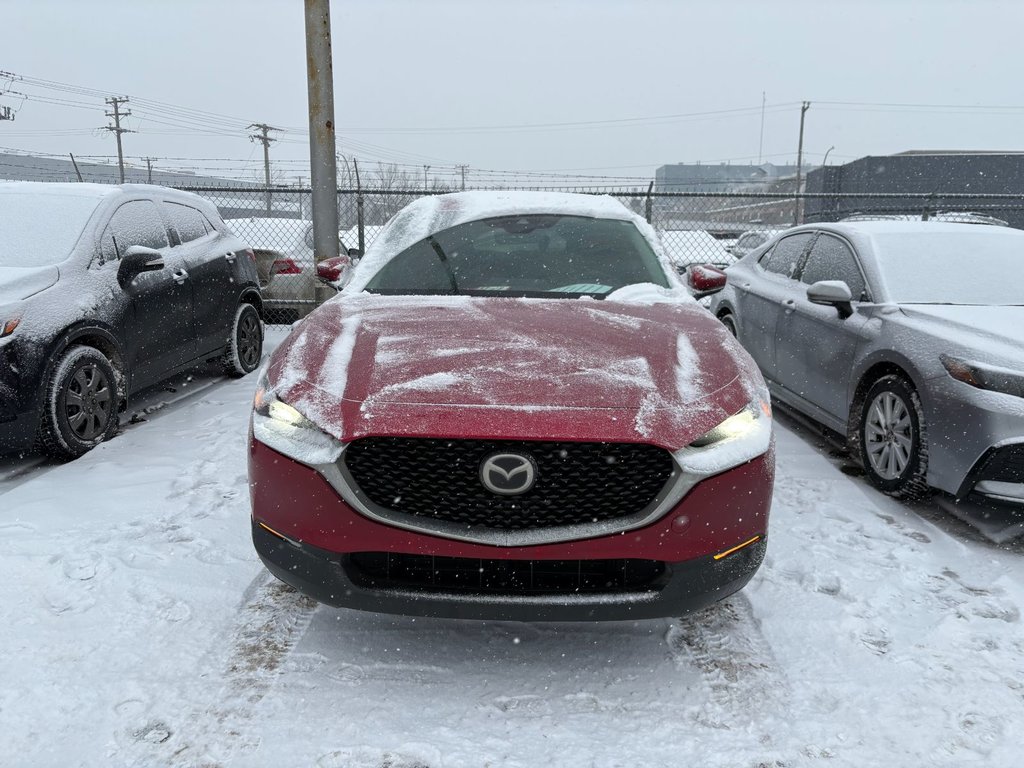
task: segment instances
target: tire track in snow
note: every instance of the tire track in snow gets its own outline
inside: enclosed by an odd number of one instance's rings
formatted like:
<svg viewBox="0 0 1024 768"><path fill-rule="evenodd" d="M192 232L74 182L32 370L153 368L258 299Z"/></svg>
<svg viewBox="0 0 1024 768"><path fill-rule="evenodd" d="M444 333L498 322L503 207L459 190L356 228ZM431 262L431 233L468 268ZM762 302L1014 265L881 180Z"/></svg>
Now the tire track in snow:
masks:
<svg viewBox="0 0 1024 768"><path fill-rule="evenodd" d="M677 620L667 629L666 640L677 666L694 667L701 673L708 696L701 719L705 725L718 729L748 728L755 727L764 729L763 743L769 744L771 728L765 725L775 719L786 719L791 706L791 691L745 595L738 593L715 605Z"/></svg>
<svg viewBox="0 0 1024 768"><path fill-rule="evenodd" d="M209 653L207 663L198 666L209 671L196 677L220 681L213 700L205 705L199 703L190 711L186 709L175 726L168 722L153 722L132 734L138 748L144 751L131 764L142 766L164 765L182 768L227 766L236 758L258 748L262 734L250 727L256 707L274 686L283 661L307 629L317 604L263 571L253 581L246 591L234 624Z"/></svg>

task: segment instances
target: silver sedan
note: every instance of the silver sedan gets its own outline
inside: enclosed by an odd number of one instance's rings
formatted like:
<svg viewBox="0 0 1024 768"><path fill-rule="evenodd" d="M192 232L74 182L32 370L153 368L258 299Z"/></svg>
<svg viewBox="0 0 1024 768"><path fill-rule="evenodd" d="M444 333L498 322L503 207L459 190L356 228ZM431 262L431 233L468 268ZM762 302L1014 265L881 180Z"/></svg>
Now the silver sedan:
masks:
<svg viewBox="0 0 1024 768"><path fill-rule="evenodd" d="M852 456L859 458L871 483L896 498L923 496L929 486L964 498L971 494L1024 506L1024 231L995 226L933 222L878 221L809 225L788 230L728 268L728 285L714 297L710 310L732 330L759 365L775 399L847 436Z"/></svg>

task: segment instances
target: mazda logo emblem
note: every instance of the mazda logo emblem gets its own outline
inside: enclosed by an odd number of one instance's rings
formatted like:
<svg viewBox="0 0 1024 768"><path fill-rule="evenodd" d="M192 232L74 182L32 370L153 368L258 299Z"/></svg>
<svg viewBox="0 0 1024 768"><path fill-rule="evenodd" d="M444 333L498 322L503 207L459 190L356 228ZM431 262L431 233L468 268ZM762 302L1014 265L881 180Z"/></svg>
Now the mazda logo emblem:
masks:
<svg viewBox="0 0 1024 768"><path fill-rule="evenodd" d="M528 491L533 487L536 477L536 469L532 460L528 455L513 453L497 453L489 456L482 462L480 470L480 479L485 488L496 494L509 496L522 494Z"/></svg>

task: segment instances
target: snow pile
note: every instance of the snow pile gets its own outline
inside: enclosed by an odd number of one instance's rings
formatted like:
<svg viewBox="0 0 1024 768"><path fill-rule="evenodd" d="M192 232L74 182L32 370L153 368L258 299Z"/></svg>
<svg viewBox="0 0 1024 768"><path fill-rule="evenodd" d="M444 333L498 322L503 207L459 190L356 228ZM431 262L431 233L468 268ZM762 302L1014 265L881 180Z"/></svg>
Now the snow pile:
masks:
<svg viewBox="0 0 1024 768"><path fill-rule="evenodd" d="M692 296L680 287L666 288L650 283L642 283L622 287L608 294L603 300L607 301L645 305L650 305L662 303L696 303Z"/></svg>

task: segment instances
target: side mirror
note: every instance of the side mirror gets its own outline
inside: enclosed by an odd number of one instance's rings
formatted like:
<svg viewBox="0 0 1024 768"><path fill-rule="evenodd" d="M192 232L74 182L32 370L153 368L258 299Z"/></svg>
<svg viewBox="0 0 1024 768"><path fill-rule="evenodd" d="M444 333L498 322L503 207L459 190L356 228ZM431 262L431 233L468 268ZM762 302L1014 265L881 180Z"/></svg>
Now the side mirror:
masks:
<svg viewBox="0 0 1024 768"><path fill-rule="evenodd" d="M160 270L164 268L165 264L162 254L157 250L141 246L131 246L120 261L118 269L118 281L122 288L126 287L135 277L144 272Z"/></svg>
<svg viewBox="0 0 1024 768"><path fill-rule="evenodd" d="M353 259L359 259L363 254L361 250L353 247L347 249L347 256Z"/></svg>
<svg viewBox="0 0 1024 768"><path fill-rule="evenodd" d="M317 276L321 281L329 283L337 283L343 276L345 272L351 265L351 259L347 256L340 256L333 258L325 259L317 264L316 269Z"/></svg>
<svg viewBox="0 0 1024 768"><path fill-rule="evenodd" d="M692 265L687 272L687 282L693 296L698 299L711 295L720 291L727 285L727 275L723 270L711 265Z"/></svg>
<svg viewBox="0 0 1024 768"><path fill-rule="evenodd" d="M845 319L853 314L852 303L852 296L849 286L843 281L819 281L809 286L806 291L809 302L816 304L835 307L841 319Z"/></svg>

